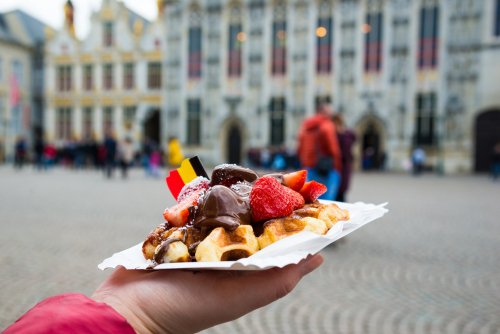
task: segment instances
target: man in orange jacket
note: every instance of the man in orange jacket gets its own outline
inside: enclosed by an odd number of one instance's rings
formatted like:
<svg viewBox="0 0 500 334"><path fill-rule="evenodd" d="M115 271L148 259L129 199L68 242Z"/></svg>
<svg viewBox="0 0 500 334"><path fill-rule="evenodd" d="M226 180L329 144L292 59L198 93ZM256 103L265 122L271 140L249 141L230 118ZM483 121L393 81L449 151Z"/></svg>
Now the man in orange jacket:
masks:
<svg viewBox="0 0 500 334"><path fill-rule="evenodd" d="M315 115L304 120L299 131L298 144L298 155L302 166L308 170L308 179L317 181L327 185L328 191L319 198L331 200L335 200L340 183L340 173L342 169L341 154L335 126L331 118L333 114L333 110L331 106L327 104L321 104L318 107Z"/></svg>

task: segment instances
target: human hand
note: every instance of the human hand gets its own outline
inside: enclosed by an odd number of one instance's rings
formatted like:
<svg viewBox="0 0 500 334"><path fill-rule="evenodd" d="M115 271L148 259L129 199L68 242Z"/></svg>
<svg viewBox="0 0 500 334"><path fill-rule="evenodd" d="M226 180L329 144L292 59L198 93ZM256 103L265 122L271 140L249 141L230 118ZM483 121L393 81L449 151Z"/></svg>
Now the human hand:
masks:
<svg viewBox="0 0 500 334"><path fill-rule="evenodd" d="M108 279L97 289L92 298L109 305L127 319L137 333L193 333L232 320L283 297L293 290L302 277L319 267L323 261L322 255L317 254L306 259L295 265L261 271L202 271L196 272L184 270L163 270L151 271L116 269Z"/></svg>

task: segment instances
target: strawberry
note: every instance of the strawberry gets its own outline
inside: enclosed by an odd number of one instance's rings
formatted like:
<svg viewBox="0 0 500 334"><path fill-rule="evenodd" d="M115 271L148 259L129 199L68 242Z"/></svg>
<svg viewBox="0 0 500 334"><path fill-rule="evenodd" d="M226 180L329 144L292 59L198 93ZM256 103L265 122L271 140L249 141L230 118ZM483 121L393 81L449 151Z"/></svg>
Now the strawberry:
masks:
<svg viewBox="0 0 500 334"><path fill-rule="evenodd" d="M163 215L165 220L170 224L174 226L179 227L184 226L188 222L189 216L189 209L197 204L200 197L206 190L202 188L203 189L194 190L189 194L185 195L182 201L170 208L165 209Z"/></svg>
<svg viewBox="0 0 500 334"><path fill-rule="evenodd" d="M300 193L303 197L306 203L311 203L315 201L316 199L327 191L327 187L324 185L315 181L308 181L310 182L306 182L300 191Z"/></svg>
<svg viewBox="0 0 500 334"><path fill-rule="evenodd" d="M197 177L183 187L180 192L177 198L177 202L180 203L182 202L194 192L196 192L200 190L206 190L209 188L210 182L209 180L203 177Z"/></svg>
<svg viewBox="0 0 500 334"><path fill-rule="evenodd" d="M306 180L307 175L307 171L305 170L301 170L299 171L286 174L283 175L283 184L292 189L298 192L303 186Z"/></svg>
<svg viewBox="0 0 500 334"><path fill-rule="evenodd" d="M252 212L252 218L254 222L256 222L290 215L293 211L294 207L294 198L288 192L285 187L278 182L275 178L269 177L262 177L256 181L250 193L250 205Z"/></svg>
<svg viewBox="0 0 500 334"><path fill-rule="evenodd" d="M290 188L286 187L283 187L290 196L292 198L293 208L295 210L303 207L305 203L304 197L299 193L295 191Z"/></svg>

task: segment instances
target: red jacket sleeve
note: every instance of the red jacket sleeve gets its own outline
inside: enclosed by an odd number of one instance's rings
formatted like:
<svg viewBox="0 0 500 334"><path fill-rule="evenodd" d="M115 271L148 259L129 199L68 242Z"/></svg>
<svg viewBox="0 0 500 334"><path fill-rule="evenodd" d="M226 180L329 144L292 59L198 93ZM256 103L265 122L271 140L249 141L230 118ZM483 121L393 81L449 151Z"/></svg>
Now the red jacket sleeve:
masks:
<svg viewBox="0 0 500 334"><path fill-rule="evenodd" d="M323 137L325 141L327 151L329 155L333 156L333 160L334 168L340 173L342 170L342 159L340 147L338 141L336 130L333 122L329 121L330 122L325 122L322 126Z"/></svg>
<svg viewBox="0 0 500 334"><path fill-rule="evenodd" d="M10 334L14 333L18 334L37 333L41 334L58 333L70 333L74 334L95 333L135 333L130 324L117 312L111 307L106 304L97 302L81 294L63 294L48 298L39 303L22 316L13 324L5 330L4 334Z"/></svg>

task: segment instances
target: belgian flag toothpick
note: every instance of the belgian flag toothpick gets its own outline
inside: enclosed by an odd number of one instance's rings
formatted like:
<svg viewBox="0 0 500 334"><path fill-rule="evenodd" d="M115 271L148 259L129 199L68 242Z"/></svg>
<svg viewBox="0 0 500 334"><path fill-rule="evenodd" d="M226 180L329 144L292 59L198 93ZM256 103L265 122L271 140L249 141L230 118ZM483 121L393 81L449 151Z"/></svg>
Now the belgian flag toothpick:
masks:
<svg viewBox="0 0 500 334"><path fill-rule="evenodd" d="M169 174L166 178L166 182L169 189L174 198L177 200L178 196L184 185L190 182L194 179L199 176L204 177L208 179L208 176L201 162L197 156L191 158L183 160L180 167L175 170L171 170Z"/></svg>

